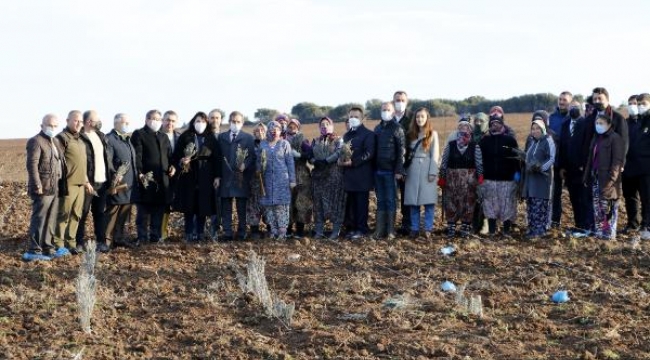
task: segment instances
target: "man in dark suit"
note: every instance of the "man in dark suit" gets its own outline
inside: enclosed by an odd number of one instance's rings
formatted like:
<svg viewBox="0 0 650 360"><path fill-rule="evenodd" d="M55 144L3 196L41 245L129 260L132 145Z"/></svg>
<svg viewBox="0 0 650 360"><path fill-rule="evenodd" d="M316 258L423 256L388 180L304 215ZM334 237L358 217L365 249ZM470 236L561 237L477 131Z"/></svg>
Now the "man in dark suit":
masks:
<svg viewBox="0 0 650 360"><path fill-rule="evenodd" d="M574 236L579 237L588 235L587 230L591 228L592 223L590 213L591 206L589 192L591 189L584 186L583 179L585 164L585 160L588 156L584 147L585 135L586 121L581 115L580 104L574 101L571 105L566 119L561 125L558 157L557 166L569 193L571 203L574 216L574 221L575 227L572 232Z"/></svg>
<svg viewBox="0 0 650 360"><path fill-rule="evenodd" d="M252 135L242 131L244 117L239 111L234 111L229 116L230 130L222 133L218 136L219 147L224 160L221 164L221 177L218 182L221 205L222 225L224 233L223 241L233 241L232 216L232 207L233 199L236 203L238 223L237 237L241 240L246 239L246 205L250 192L251 179L255 169L255 156L254 139ZM241 163L236 162L238 149L242 152L248 151L247 157Z"/></svg>
<svg viewBox="0 0 650 360"><path fill-rule="evenodd" d="M83 112L83 129L80 131L87 137L88 141L86 148L88 159L88 178L94 190L93 195L85 197L82 214L76 236L76 241L79 251L85 250L85 233L86 221L90 212L92 212L95 240L97 244L101 244L105 238L105 231L106 223L105 216L107 196L107 179L109 168L107 153L107 144L105 134L100 131L101 123L99 116L95 110L91 110Z"/></svg>
<svg viewBox="0 0 650 360"><path fill-rule="evenodd" d="M348 238L357 240L368 233L368 223L369 193L374 187L373 163L375 152L375 134L363 125L364 116L363 109L353 106L348 113L348 129L343 138L345 143L349 143L352 151L352 155L350 160L339 162L343 169L343 185L346 192L345 223Z"/></svg>
<svg viewBox="0 0 650 360"><path fill-rule="evenodd" d="M173 177L176 171L175 167L169 163L171 152L171 146L168 137L159 131L162 125L161 114L159 110L150 110L146 115L146 125L142 128L135 131L131 137L131 141L135 149L136 157L136 166L139 182L139 196L137 200L137 209L136 224L138 233L136 244L142 241L158 242L163 237L161 233L164 210L171 204L170 177Z"/></svg>
<svg viewBox="0 0 650 360"><path fill-rule="evenodd" d="M179 123L178 117L176 112L172 110L168 110L163 115L161 131L169 140L172 155L173 155L180 133L175 130ZM171 209L167 207L163 215L161 234L161 238L165 241L168 237L168 226ZM170 186L172 194L174 194L176 185L175 183L176 178L170 178Z"/></svg>

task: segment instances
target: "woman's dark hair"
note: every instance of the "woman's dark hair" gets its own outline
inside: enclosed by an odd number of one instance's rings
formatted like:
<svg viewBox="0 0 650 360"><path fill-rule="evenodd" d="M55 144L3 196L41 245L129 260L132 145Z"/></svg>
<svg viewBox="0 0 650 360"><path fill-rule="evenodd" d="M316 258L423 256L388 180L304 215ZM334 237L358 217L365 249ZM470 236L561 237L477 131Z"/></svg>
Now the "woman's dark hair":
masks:
<svg viewBox="0 0 650 360"><path fill-rule="evenodd" d="M612 121L611 117L608 117L610 116L603 114L599 114L596 119L602 119L606 122L611 125Z"/></svg>
<svg viewBox="0 0 650 360"><path fill-rule="evenodd" d="M189 131L196 132L194 129L194 124L197 118L199 118L203 119L207 124L208 120L208 116L203 112L199 111L193 116L189 123L188 128Z"/></svg>

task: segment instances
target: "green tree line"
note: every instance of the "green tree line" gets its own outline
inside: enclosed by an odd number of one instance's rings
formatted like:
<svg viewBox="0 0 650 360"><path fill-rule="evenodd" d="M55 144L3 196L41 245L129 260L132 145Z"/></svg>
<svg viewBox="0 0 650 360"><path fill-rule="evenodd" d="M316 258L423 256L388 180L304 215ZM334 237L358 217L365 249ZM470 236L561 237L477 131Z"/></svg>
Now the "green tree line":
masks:
<svg viewBox="0 0 650 360"><path fill-rule="evenodd" d="M466 113L488 112L493 105L500 105L506 113L527 113L539 110L554 111L557 105L557 95L546 93L520 95L502 100L493 100L480 96L472 96L462 100L438 99L421 100L417 99L410 99L408 107L413 111L422 107L427 108L433 117L451 116ZM348 112L351 107L360 107L365 109L366 117L372 119L381 119L381 99L369 99L365 104L353 103L347 103L332 107L320 105L310 102L300 102L292 107L290 116L300 119L301 123L317 123L321 117L327 116L336 121L345 121ZM264 108L258 108L254 115L257 120L267 122L282 113L276 109ZM583 102L583 95L574 95L574 99Z"/></svg>

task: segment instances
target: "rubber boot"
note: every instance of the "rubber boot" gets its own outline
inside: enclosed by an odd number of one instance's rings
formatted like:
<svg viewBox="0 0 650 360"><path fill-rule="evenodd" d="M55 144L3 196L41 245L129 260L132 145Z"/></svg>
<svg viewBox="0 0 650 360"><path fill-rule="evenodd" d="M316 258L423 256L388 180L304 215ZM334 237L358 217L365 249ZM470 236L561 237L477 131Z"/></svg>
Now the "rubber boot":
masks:
<svg viewBox="0 0 650 360"><path fill-rule="evenodd" d="M446 234L448 238L454 238L456 234L456 224L454 223L449 222L447 225L447 229Z"/></svg>
<svg viewBox="0 0 650 360"><path fill-rule="evenodd" d="M395 231L395 214L388 214L387 212L386 219L387 219L386 224L386 236L388 240L393 240L396 238Z"/></svg>
<svg viewBox="0 0 650 360"><path fill-rule="evenodd" d="M377 211L376 216L376 224L375 231L373 234L373 239L378 240L384 238L386 235L385 231L386 229L386 212L382 211Z"/></svg>

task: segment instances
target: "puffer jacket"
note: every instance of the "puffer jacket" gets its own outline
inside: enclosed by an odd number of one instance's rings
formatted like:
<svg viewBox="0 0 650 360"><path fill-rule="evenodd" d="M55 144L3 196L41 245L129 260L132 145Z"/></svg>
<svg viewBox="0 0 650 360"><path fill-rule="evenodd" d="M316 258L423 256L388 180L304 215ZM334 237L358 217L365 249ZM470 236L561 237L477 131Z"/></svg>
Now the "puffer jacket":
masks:
<svg viewBox="0 0 650 360"><path fill-rule="evenodd" d="M375 127L374 131L376 135L376 140L375 163L377 171L391 171L397 174L405 175L404 165L405 145L405 137L404 132L400 124L394 121L383 121Z"/></svg>

